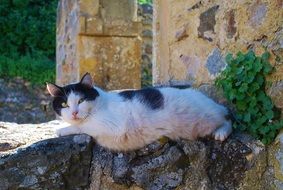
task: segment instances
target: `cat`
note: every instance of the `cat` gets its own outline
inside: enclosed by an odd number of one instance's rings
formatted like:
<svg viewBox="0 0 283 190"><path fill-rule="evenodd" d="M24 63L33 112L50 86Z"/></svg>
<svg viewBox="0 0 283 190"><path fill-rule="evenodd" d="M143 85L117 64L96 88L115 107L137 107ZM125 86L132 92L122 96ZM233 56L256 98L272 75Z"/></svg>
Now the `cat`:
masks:
<svg viewBox="0 0 283 190"><path fill-rule="evenodd" d="M198 91L191 88L187 89L180 89L168 87L154 88L147 88L139 90L126 90L118 92L111 91L107 92L97 87L93 86L93 81L90 74L86 73L79 82L62 87L56 85L51 83L47 83L47 89L53 98L53 107L55 111L62 119L71 125L68 127L62 128L57 131L57 136L85 133L93 137L101 145L111 150L122 151L134 150L143 147L164 136L174 140L181 139L195 140L199 137L204 137L208 135L213 135L216 140L224 141L232 131L231 121L228 118L228 110L223 106L216 103L205 95Z"/></svg>

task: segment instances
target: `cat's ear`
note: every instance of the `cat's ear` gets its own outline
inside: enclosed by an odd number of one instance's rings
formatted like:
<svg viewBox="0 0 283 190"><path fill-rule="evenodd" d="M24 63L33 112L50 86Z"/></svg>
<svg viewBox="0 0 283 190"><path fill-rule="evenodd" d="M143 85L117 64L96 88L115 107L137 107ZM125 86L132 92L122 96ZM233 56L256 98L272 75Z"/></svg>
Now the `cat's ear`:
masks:
<svg viewBox="0 0 283 190"><path fill-rule="evenodd" d="M93 81L91 75L88 73L86 73L82 78L80 82L80 83L89 87L90 88L94 87L93 86Z"/></svg>
<svg viewBox="0 0 283 190"><path fill-rule="evenodd" d="M62 93L61 89L62 88L54 84L50 83L46 83L46 85L47 89L51 96L56 97L56 96L60 96L61 92Z"/></svg>

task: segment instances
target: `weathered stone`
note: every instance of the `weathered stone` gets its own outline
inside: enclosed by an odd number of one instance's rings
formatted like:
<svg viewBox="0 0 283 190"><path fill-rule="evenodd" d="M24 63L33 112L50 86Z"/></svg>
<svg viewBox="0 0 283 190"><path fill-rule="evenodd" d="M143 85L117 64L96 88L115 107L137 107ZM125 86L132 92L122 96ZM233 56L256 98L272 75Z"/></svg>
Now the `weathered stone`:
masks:
<svg viewBox="0 0 283 190"><path fill-rule="evenodd" d="M1 123L2 129L1 134L6 135L0 137L0 144L7 143L11 145L9 150L0 150L0 190L11 189L85 189L89 183L88 177L90 170L92 140L89 136L85 135L68 136L60 138L55 138L36 142L36 141L54 136L54 128L58 127L61 122L51 122L46 124L36 125L18 125L10 123ZM16 146L13 146L13 141L19 142Z"/></svg>
<svg viewBox="0 0 283 190"><path fill-rule="evenodd" d="M281 109L283 109L283 81L281 81L273 83L271 87L269 88L268 93L272 99L274 104L275 104L275 106Z"/></svg>
<svg viewBox="0 0 283 190"><path fill-rule="evenodd" d="M85 34L90 35L96 35L103 34L103 24L102 20L98 17L91 17L86 19L86 29Z"/></svg>
<svg viewBox="0 0 283 190"><path fill-rule="evenodd" d="M57 30L57 48L56 53L57 71L56 82L60 85L77 82L82 75L86 72L90 72L93 76L100 76L95 78L97 84L107 89L132 88L140 88L140 75L141 45L139 41L140 23L137 18L137 4L136 0L122 0L118 1L114 0L89 0L85 1L75 0L74 1L60 0L58 9ZM85 39L90 42L85 43ZM92 49L94 48L102 48L100 49ZM101 56L96 53L101 53Z"/></svg>
<svg viewBox="0 0 283 190"><path fill-rule="evenodd" d="M233 10L231 10L227 12L226 15L226 22L227 22L226 26L227 38L231 39L236 33L236 28L235 23L236 25L235 18L235 11Z"/></svg>
<svg viewBox="0 0 283 190"><path fill-rule="evenodd" d="M78 47L80 50L80 56L78 57L78 61L80 66L79 70L81 77L85 72L90 72L92 75L96 85L108 90L118 89L133 88L140 88L140 66L139 62L140 52L140 41L135 38L107 37L99 38L101 37L93 37L81 36L79 38Z"/></svg>
<svg viewBox="0 0 283 190"><path fill-rule="evenodd" d="M173 141L163 138L139 150L128 152L112 152L96 144L93 146L90 136L84 135L73 135L64 137L48 139L31 144L37 140L54 136L54 129L66 125L65 123L54 121L49 123L38 125L19 125L8 123L0 123L6 131L0 138L1 143L8 139L17 139L24 146L16 147L9 151L2 152L0 159L0 189L88 189L94 190L101 189L113 190L170 189L201 189L214 190L219 189L228 190L260 190L264 189L273 190L279 190L282 185L282 178L281 147L276 143L267 147L245 134L234 134L222 143L207 138L196 141L189 141L185 140ZM34 138L26 141L26 138L19 139L21 133Z"/></svg>
<svg viewBox="0 0 283 190"><path fill-rule="evenodd" d="M258 3L258 2L255 3L250 7L251 15L249 22L250 20L250 25L254 27L257 27L262 24L264 18L267 12L267 5L265 3L259 4Z"/></svg>
<svg viewBox="0 0 283 190"><path fill-rule="evenodd" d="M217 11L219 7L218 5L217 5L210 8L204 12L200 14L200 24L198 28L198 32L200 37L205 39L209 41L210 41L214 40L209 36L204 35L207 34L204 32L209 32L210 30L213 34L215 31L215 29L214 29L216 22L215 16Z"/></svg>
<svg viewBox="0 0 283 190"><path fill-rule="evenodd" d="M82 0L78 2L79 8L80 6L80 11L82 15L89 17L97 16L99 13L99 5L100 7L99 1L93 0Z"/></svg>
<svg viewBox="0 0 283 190"><path fill-rule="evenodd" d="M273 96L274 103L280 107L280 100L282 95L279 96L280 86L278 83L283 80L283 68L282 64L283 54L283 35L282 25L283 21L282 12L282 1L273 0L259 1L248 0L242 1L225 1L221 0L211 1L202 1L196 0L188 1L184 0L170 1L154 0L153 47L153 84L158 86L181 83L182 84L192 84L195 88L203 84L213 84L217 75L224 67L223 63L224 59L219 56L224 57L229 53L235 54L240 51L245 53L249 49L253 49L257 55L260 55L266 50L271 53L270 62L276 69L268 78L269 82L273 83L271 91L278 97ZM182 27L187 26L187 37ZM176 36L176 31L180 32Z"/></svg>
<svg viewBox="0 0 283 190"><path fill-rule="evenodd" d="M187 30L187 26L182 27L181 29L176 32L175 36L177 40L178 41L179 41L187 37L188 37Z"/></svg>
<svg viewBox="0 0 283 190"><path fill-rule="evenodd" d="M152 38L152 31L150 30L143 30L142 33L142 37L148 37Z"/></svg>
<svg viewBox="0 0 283 190"><path fill-rule="evenodd" d="M225 60L224 59L221 54L220 50L218 48L214 48L216 49L213 49L212 53L208 56L207 60L206 67L211 75L217 76L216 75L218 74L225 68L226 64Z"/></svg>

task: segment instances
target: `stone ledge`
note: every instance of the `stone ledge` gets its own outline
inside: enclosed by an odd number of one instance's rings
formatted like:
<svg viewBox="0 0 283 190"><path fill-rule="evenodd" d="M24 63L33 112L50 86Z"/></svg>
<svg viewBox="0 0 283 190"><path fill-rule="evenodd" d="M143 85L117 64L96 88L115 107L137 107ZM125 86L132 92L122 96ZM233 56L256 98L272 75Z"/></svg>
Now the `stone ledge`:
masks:
<svg viewBox="0 0 283 190"><path fill-rule="evenodd" d="M22 188L25 189L83 189L88 186L89 183L88 178L92 154L91 155L92 142L90 137L86 135L78 135L74 136L69 136L49 139L37 142L25 148L21 148L12 153L3 155L0 158L0 190L11 189L18 189Z"/></svg>
<svg viewBox="0 0 283 190"><path fill-rule="evenodd" d="M172 141L163 138L139 150L125 153L112 152L92 142L91 137L84 135L73 135L54 139L54 128L66 124L56 121L47 123L38 125L20 125L2 122L0 129L6 133L0 137L0 145L8 139L12 141L11 133L17 139L19 144L10 150L5 150L0 157L0 189L82 189L94 190L98 189L117 190L129 189L133 190L148 189L160 190L165 189L211 189L260 190L264 189L275 190L282 189L283 183L281 179L282 173L280 161L282 142L271 145L267 147L245 134L233 134L229 139L222 143L208 139L202 139L198 141L188 141L184 140ZM21 138L18 138L22 135L31 139ZM35 142L45 138L51 138L37 142Z"/></svg>

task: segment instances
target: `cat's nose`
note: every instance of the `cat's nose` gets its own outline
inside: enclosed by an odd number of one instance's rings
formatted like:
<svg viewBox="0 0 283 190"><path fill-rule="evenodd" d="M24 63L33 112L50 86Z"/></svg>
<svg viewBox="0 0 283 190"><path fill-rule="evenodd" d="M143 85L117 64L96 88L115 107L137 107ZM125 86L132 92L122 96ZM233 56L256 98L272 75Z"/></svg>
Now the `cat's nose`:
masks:
<svg viewBox="0 0 283 190"><path fill-rule="evenodd" d="M76 111L72 112L73 117L74 116L77 116L78 112L79 111Z"/></svg>

